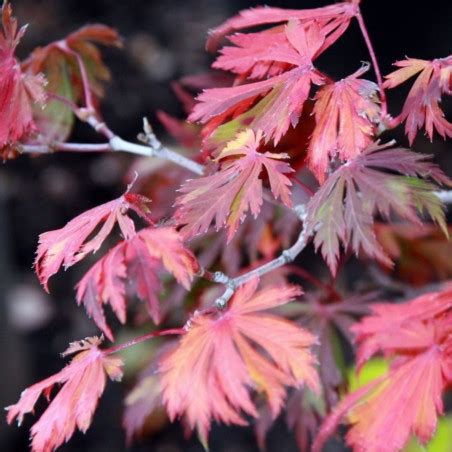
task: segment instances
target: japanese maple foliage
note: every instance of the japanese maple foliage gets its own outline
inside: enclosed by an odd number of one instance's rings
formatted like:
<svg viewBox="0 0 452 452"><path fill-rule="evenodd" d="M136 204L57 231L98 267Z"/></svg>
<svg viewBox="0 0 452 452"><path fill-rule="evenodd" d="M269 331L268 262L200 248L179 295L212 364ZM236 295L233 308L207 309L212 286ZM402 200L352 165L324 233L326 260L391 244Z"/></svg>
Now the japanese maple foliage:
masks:
<svg viewBox="0 0 452 452"><path fill-rule="evenodd" d="M48 292L48 279L59 271L63 264L66 269L78 262L88 254L97 251L110 233L117 222L122 233L126 239L132 237L135 233L135 227L133 221L126 215L128 208L134 208L144 215L143 208L144 204L142 198L126 193L125 195L87 211L73 219L61 229L47 232L40 235L35 265L37 274L44 287ZM94 237L87 240L100 223L104 224Z"/></svg>
<svg viewBox="0 0 452 452"><path fill-rule="evenodd" d="M399 148L390 149L387 145L377 145L371 146L363 153L347 164L338 168L311 199L308 205L308 214L307 229L314 234L315 248L320 249L332 272L336 271L340 250L340 243L358 253L362 250L368 255L376 258L387 265L391 265L391 261L377 240L373 227L376 212L389 219L392 211L400 217L415 222L420 222L417 215L426 212L445 229L445 220L441 202L432 192L434 186L422 178L431 178L438 183L449 184L449 180L436 165L425 160L429 157ZM367 201L361 203L360 198Z"/></svg>
<svg viewBox="0 0 452 452"><path fill-rule="evenodd" d="M77 353L63 370L52 376L26 389L17 404L7 407L8 412L7 419L10 424L16 417L20 425L25 414L32 412L37 401L43 392L49 401L53 387L57 384L61 384L62 388L50 403L48 407L31 429L31 447L34 452L51 451L68 441L76 429L85 432L89 427L99 399L105 388L107 376L112 380L119 381L122 377L122 362L119 358L106 356L98 347L101 341L98 337L92 337L76 343L72 343L62 356Z"/></svg>
<svg viewBox="0 0 452 452"><path fill-rule="evenodd" d="M442 94L452 95L452 56L431 61L416 59L407 59L394 63L399 69L386 76L385 87L394 88L416 75L418 75L408 95L398 120L405 121L405 131L412 145L419 129L424 126L428 137L432 140L435 129L443 138L452 137L452 123L446 120L439 104Z"/></svg>
<svg viewBox="0 0 452 452"><path fill-rule="evenodd" d="M206 449L213 422L244 426L252 422L260 448L278 415L284 412L301 450L320 451L343 419L350 426L344 440L355 451L400 451L414 435L424 444L434 435L438 417L444 413L443 396L452 384L452 293L446 205L452 203L451 181L430 156L400 147L382 136L403 123L410 146L423 127L431 141L436 133L445 139L452 137L452 127L441 107L442 97L452 94L452 56L430 60L408 59L394 63L399 68L384 79L357 0L302 11L259 6L242 12L211 31L207 46L212 52L221 46L210 74L187 77L172 86L188 118L183 120L160 111L157 116L184 152L162 145L146 119L137 143L121 139L103 120L98 107L110 74L97 45L121 47L121 39L115 29L99 24L86 26L37 49L21 62L14 53L26 30L18 27L8 2L3 2L0 41L0 152L4 158L55 152L126 152L142 157L131 165L127 176L139 173L140 181L119 197L89 209L58 229L40 234L34 270L47 293L49 278L81 261L93 260L76 287L76 300L110 342L139 323L148 333L102 350L97 336L71 345L65 354L77 354L62 371L28 388L8 411L8 423L32 411L42 393L49 399L54 385L62 386L31 430L32 451L52 451L70 438L76 430L87 431L107 380L122 377L122 360L111 355L147 341L139 355L144 368L126 400L124 424L128 441L148 430L149 421L158 430L164 420L181 419L187 434L195 430ZM327 52L336 57L333 47L355 20L372 62L334 78L318 57ZM347 394L348 366L358 369L378 353L391 364L385 375ZM416 76L399 116L391 117L386 90L396 87ZM104 143L68 143L72 128L77 120L98 132ZM315 287L303 295L293 278ZM412 301L389 300L399 293ZM119 322L109 321L110 308ZM434 288L419 287L434 282Z"/></svg>
<svg viewBox="0 0 452 452"><path fill-rule="evenodd" d="M452 382L452 319L450 311L452 302L452 292L450 286L441 292L428 293L401 305L381 304L372 306L373 315L366 317L352 328L355 334L358 345L358 366L362 364L377 352L383 352L387 358L392 358L392 365L387 375L372 382L344 398L324 422L312 450L319 451L326 438L336 427L341 417L345 416L352 426L347 435L347 443L357 450L369 450L394 451L401 450L413 434L423 443L430 440L436 428L438 414L443 414L442 396L444 391Z"/></svg>
<svg viewBox="0 0 452 452"><path fill-rule="evenodd" d="M0 115L2 119L0 123L0 152L7 158L9 152L13 150L19 140L27 137L36 130L35 123L32 113L32 106L36 101L42 107L46 99L44 88L45 80L42 74L35 75L22 71L20 66L15 56L15 50L26 30L26 26L19 28L17 21L12 15L12 9L8 3L4 2L2 8L2 17L3 33L0 33Z"/></svg>
<svg viewBox="0 0 452 452"><path fill-rule="evenodd" d="M169 227L154 228L150 227L142 230L116 245L89 270L78 284L76 298L78 304L83 304L87 312L109 339L113 340L113 334L106 321L103 304L110 304L118 319L123 324L126 320L126 280L128 275L133 282L134 289L137 295L146 305L150 316L155 323L160 323L161 317L158 296L162 289L159 274L162 265L175 276L178 282L188 290L194 275L198 269L197 261L191 252L184 246L181 235L175 230Z"/></svg>
<svg viewBox="0 0 452 452"><path fill-rule="evenodd" d="M250 128L238 134L236 139L228 143L225 148L221 150L216 160L220 162L220 170L211 175L189 181L179 189L183 194L176 201L178 208L174 216L180 224L184 226L182 231L189 236L206 232L213 220L217 231L226 224L229 228L228 233L228 239L232 238L240 224L244 219L246 213L249 209L255 218L259 214L263 200L263 193L261 174L264 167L269 179L271 190L275 198L280 198L288 208L292 205L289 188L292 184L285 174L293 172L289 164L281 160L288 158L287 154L259 153L258 148L262 139L262 134L259 130L256 135Z"/></svg>
<svg viewBox="0 0 452 452"><path fill-rule="evenodd" d="M253 387L266 396L274 419L283 405L286 392L285 386L299 387L304 383L315 391L319 391L318 378L314 366L315 360L308 348L316 342L311 334L282 318L260 312L289 302L292 298L301 294L297 287L272 287L256 292L259 280L255 279L238 290L226 311L219 313L200 313L191 319L186 333L177 348L162 360L160 365L163 400L171 419L184 415L191 429L197 428L201 441L206 443L212 419L230 424L247 425L243 414L257 417L258 413L248 390Z"/></svg>

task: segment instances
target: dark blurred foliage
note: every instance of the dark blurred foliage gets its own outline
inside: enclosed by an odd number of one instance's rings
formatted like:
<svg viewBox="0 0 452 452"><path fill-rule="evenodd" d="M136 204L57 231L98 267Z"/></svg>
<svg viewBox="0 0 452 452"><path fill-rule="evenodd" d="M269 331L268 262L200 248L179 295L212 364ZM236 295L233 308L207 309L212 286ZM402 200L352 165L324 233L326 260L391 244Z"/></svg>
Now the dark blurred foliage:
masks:
<svg viewBox="0 0 452 452"><path fill-rule="evenodd" d="M93 324L75 304L73 287L88 264L81 265L53 279L51 295L44 295L31 268L39 232L60 227L78 213L115 197L124 190L123 176L133 159L129 156L61 154L36 158L23 157L5 164L0 170L0 406L16 402L23 388L59 370L64 362L57 357L70 341L96 332ZM201 72L207 69L212 57L204 52L204 42L207 30L243 8L257 6L258 2L243 0L127 0L17 0L11 2L21 23L29 23L30 27L19 49L20 56L24 57L36 46L58 38L87 23L100 22L117 28L126 41L124 51L108 50L105 54L113 75L101 110L112 129L127 139L134 139L141 126L141 118L146 115L155 123L155 110L160 109L176 115L182 113L168 84L181 76ZM450 53L450 25L452 18L452 3L447 0L432 0L428 2L363 0L362 9L384 74L390 72L392 62L405 56L424 58L442 57ZM121 424L122 399L126 388L111 383L102 399L92 427L85 436L78 434L62 450L105 451L114 452L126 449ZM356 70L362 60L369 60L357 26L354 22L351 29L320 61L320 66L336 77L342 77ZM147 442L140 442L130 450L177 451L202 451L195 437L185 443L180 426L176 424L163 430ZM252 430L217 428L211 433L211 451L251 451L257 449ZM31 416L22 428L8 427L3 420L0 429L0 451L26 451ZM268 451L297 450L284 423L280 420L269 435ZM452 157L446 151L447 145L439 140L432 146L422 137L415 146L419 150L435 154L436 160L450 176ZM271 6L294 8L323 6L330 2L319 0L273 0ZM100 139L84 125L78 125L70 141L93 142ZM401 94L390 93L389 99L394 112L400 111ZM342 450L338 445L330 450Z"/></svg>

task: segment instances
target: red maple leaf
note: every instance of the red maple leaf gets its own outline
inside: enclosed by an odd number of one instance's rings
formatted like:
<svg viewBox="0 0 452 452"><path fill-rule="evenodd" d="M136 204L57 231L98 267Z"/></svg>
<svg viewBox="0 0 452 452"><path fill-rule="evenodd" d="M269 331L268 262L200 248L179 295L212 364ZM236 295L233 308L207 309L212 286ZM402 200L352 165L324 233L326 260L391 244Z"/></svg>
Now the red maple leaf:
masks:
<svg viewBox="0 0 452 452"><path fill-rule="evenodd" d="M327 438L333 433L342 417L346 416L348 421L352 426L346 436L347 442L355 451L374 450L393 452L401 450L413 434L423 443L426 443L436 430L437 416L443 413L442 395L445 388L452 383L452 317L450 312L452 303L452 291L449 285L443 291L422 295L412 301L397 305L389 304L373 305L374 314L365 318L354 327L359 345L358 366L378 351L393 359L392 366L387 374L352 393L345 397L326 419L320 430L313 447L313 452L319 452Z"/></svg>
<svg viewBox="0 0 452 452"><path fill-rule="evenodd" d="M242 412L257 418L258 412L250 394L251 387L266 395L273 417L277 416L282 407L286 393L285 386L299 387L305 383L314 390L318 391L318 378L314 366L314 359L308 348L316 342L312 335L289 321L274 315L260 312L284 304L301 293L297 287L276 286L256 292L258 280L254 280L238 289L225 312L201 313L193 317L178 347L161 361L160 365L163 400L171 420L184 414L191 429L197 428L202 442L206 443L211 422L215 420L229 424L246 425Z"/></svg>
<svg viewBox="0 0 452 452"><path fill-rule="evenodd" d="M416 59L407 59L394 63L400 68L387 76L384 86L388 88L395 88L417 74L419 74L410 91L403 107L402 114L397 118L400 122L405 121L405 131L412 145L419 129L425 126L427 134L432 141L435 129L443 138L452 137L452 124L445 119L444 114L439 105L442 94L452 95L452 56L431 61Z"/></svg>
<svg viewBox="0 0 452 452"><path fill-rule="evenodd" d="M188 290L194 275L198 269L198 264L194 256L184 245L180 234L172 228L168 227L159 228L145 228L114 247L89 270L77 285L77 304L83 304L87 312L106 336L113 341L113 334L106 321L103 305L110 304L118 319L121 323L125 323L126 317L126 278L129 277L139 298L146 303L149 314L155 323L159 323L161 319L158 296L161 289L161 285L158 274L163 263L164 268L175 276L178 282Z"/></svg>
<svg viewBox="0 0 452 452"><path fill-rule="evenodd" d="M441 227L447 235L442 202L434 193L435 185L422 179L432 178L437 183L450 184L449 180L436 165L426 161L427 156L399 148L387 149L388 145L373 144L354 159L339 167L327 180L311 199L307 209L307 231L314 236L315 249L320 249L332 272L335 273L341 242L346 249L349 245L357 255L362 249L369 257L374 257L389 267L392 263L377 240L374 229L374 215L378 213L389 220L392 212L413 223L420 222L418 215L427 212Z"/></svg>
<svg viewBox="0 0 452 452"><path fill-rule="evenodd" d="M288 157L284 153L259 153L257 150L263 137L261 132L254 133L250 128L242 132L221 151L216 159L220 162L220 169L214 174L189 181L179 189L183 194L177 198L176 203L178 208L175 214L176 220L183 226L182 231L190 236L206 232L213 220L217 231L226 224L229 228L228 233L228 241L234 235L239 225L243 221L249 209L255 218L260 212L263 199L261 174L265 167L274 197L282 200L285 205L291 206L290 191L291 182L285 174L292 172L290 165L280 160Z"/></svg>
<svg viewBox="0 0 452 452"><path fill-rule="evenodd" d="M42 74L33 75L22 72L19 63L15 57L15 50L27 27L18 28L17 20L12 15L11 5L5 1L2 7L2 17L3 33L0 33L0 145L0 151L7 147L13 146L21 139L26 137L35 130L31 105L36 101L43 105L45 98L43 87L45 82Z"/></svg>
<svg viewBox="0 0 452 452"><path fill-rule="evenodd" d="M148 201L138 195L131 194L127 191L124 195L114 200L96 207L85 212L71 220L61 229L46 232L40 235L35 264L36 273L44 287L48 292L48 281L50 277L58 272L63 264L66 269L78 262L91 252L96 252L110 233L117 222L125 238L131 238L135 233L135 227L133 222L126 214L128 209L131 208L146 217L145 203ZM94 237L88 239L98 225L103 222L104 224Z"/></svg>
<svg viewBox="0 0 452 452"><path fill-rule="evenodd" d="M351 75L337 82L326 84L320 88L316 95L316 102L314 108L316 124L308 149L308 156L309 166L320 182L324 181L330 159L337 157L343 162L354 158L370 145L376 131L376 126L380 116L380 111L376 95L378 87L375 83L358 78L368 70L367 64Z"/></svg>
<svg viewBox="0 0 452 452"><path fill-rule="evenodd" d="M209 31L209 38L207 42L207 48L212 51L217 47L222 37L226 36L235 31L258 26L287 22L292 19L297 19L301 21L305 24L316 22L330 35L326 42L327 46L332 45L342 34L347 28L351 20L358 12L358 8L359 0L354 0L335 4L319 8L299 10L268 7L260 7L243 10L237 15L229 19L219 26Z"/></svg>
<svg viewBox="0 0 452 452"><path fill-rule="evenodd" d="M325 78L312 66L312 61L322 51L325 40L325 34L316 22L306 26L296 20L292 20L284 27L285 41L268 49L266 60L270 62L282 63L288 67L287 71L264 80L232 87L208 89L198 96L198 102L188 120L205 123L217 117L223 122L229 116L236 116L252 107L253 116L250 120L248 126L256 132L262 130L266 141L273 139L276 144L287 131L290 125L295 127L302 112L304 103L308 98L312 84L321 85Z"/></svg>
<svg viewBox="0 0 452 452"><path fill-rule="evenodd" d="M16 404L8 407L7 420L9 424L17 417L20 425L25 414L32 412L37 401L42 393L50 400L52 388L58 383L63 386L36 423L31 427L31 444L33 452L52 451L67 441L73 434L76 428L85 433L89 427L99 399L104 391L107 375L113 380L120 380L122 376L122 361L118 358L112 358L105 355L98 347L101 341L98 337L93 337L77 343L72 343L62 356L76 353L71 362L62 370L56 374L28 388L22 392L20 399Z"/></svg>

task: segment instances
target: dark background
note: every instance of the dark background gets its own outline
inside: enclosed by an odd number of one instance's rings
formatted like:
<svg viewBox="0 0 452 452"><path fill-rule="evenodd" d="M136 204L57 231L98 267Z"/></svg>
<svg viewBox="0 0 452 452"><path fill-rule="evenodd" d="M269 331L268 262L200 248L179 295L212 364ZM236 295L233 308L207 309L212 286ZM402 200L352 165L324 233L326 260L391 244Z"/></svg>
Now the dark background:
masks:
<svg viewBox="0 0 452 452"><path fill-rule="evenodd" d="M63 364L58 355L70 341L96 332L93 324L75 304L73 287L87 267L82 264L53 279L51 296L43 292L31 269L39 233L60 227L80 212L118 196L124 190L123 177L132 161L132 157L121 155L96 155L57 154L38 158L23 157L0 166L0 407L16 402L23 388L59 370ZM19 0L11 2L19 21L31 24L18 52L24 58L32 48L58 38L87 23L100 22L117 28L126 41L124 51L107 50L104 56L114 75L101 108L106 120L119 135L133 140L141 126L141 118L146 115L153 119L156 110L161 109L173 114L181 114L180 109L169 87L169 82L181 76L200 72L208 68L211 57L203 51L206 31L241 9L260 4L243 0L168 0L164 1L66 0ZM450 54L452 2L435 0L424 2L363 0L362 10L384 74L390 73L392 61L409 56L429 59ZM109 385L94 419L93 426L84 436L78 433L62 451L125 451L121 422L122 400L125 386ZM319 64L335 77L345 76L357 69L361 62L369 59L355 22ZM174 451L202 451L195 437L190 442L183 442L181 428L177 424L167 428L146 442L140 442L131 450ZM212 431L210 448L214 451L253 451L257 449L251 429L220 429ZM0 451L27 451L28 428L33 420L30 416L22 428L8 427L3 419L0 424ZM297 450L283 423L279 422L269 435L268 450L275 451ZM424 139L418 139L417 149L435 153L436 159L450 176L450 156L446 152L446 144L439 140L432 146ZM324 6L327 1L270 1L270 6L293 8ZM98 139L86 126L78 125L70 141L91 142ZM390 92L389 96L393 114L400 111L400 95ZM342 450L338 445L330 450Z"/></svg>

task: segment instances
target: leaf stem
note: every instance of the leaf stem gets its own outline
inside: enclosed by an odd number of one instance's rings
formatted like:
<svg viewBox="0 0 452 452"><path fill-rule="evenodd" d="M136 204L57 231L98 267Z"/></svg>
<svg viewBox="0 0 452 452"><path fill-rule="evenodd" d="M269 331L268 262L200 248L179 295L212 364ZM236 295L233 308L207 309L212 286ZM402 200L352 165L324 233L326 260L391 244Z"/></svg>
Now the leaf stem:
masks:
<svg viewBox="0 0 452 452"><path fill-rule="evenodd" d="M121 344L103 350L103 355L109 355L123 350L130 347L146 341L153 338L158 337L169 335L180 335L185 334L186 331L185 328L173 328L175 329L170 329L152 332L135 338L131 340Z"/></svg>
<svg viewBox="0 0 452 452"><path fill-rule="evenodd" d="M379 66L375 51L366 26L363 18L360 9L356 15L357 20L362 34L368 50L376 77L379 88L380 93L381 105L381 116L384 121L388 114L387 99L383 83L383 80Z"/></svg>

